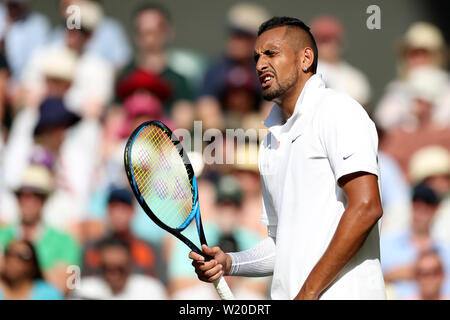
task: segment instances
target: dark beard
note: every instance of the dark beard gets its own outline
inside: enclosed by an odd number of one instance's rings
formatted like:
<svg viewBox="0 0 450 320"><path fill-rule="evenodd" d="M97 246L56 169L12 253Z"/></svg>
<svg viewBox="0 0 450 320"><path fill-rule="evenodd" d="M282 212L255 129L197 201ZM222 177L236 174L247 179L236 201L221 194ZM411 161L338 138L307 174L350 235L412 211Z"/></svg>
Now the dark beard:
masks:
<svg viewBox="0 0 450 320"><path fill-rule="evenodd" d="M291 74L291 75L285 82L285 83L278 85L278 88L273 88L275 89L270 90L271 88L266 89L268 90L263 91L263 96L264 100L269 101L271 101L282 96L289 90L293 87L294 87L298 80L298 74L299 73L295 72Z"/></svg>

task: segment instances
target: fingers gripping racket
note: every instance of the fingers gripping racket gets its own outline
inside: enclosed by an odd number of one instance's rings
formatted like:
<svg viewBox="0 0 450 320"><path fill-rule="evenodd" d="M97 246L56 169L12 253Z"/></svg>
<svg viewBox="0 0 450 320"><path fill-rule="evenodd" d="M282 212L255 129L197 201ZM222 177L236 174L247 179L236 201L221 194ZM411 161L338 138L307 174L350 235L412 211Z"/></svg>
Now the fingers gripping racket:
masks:
<svg viewBox="0 0 450 320"><path fill-rule="evenodd" d="M195 220L200 243L207 245L201 220L196 179L190 162L180 142L166 125L157 121L149 121L138 126L127 140L124 157L125 168L130 185L139 203L147 215L160 227L169 232L181 240L193 251L203 256L208 260L212 258L203 253L194 243L181 233L191 222ZM218 293L222 299L227 300L234 299L232 294L224 278L220 277L214 284Z"/></svg>

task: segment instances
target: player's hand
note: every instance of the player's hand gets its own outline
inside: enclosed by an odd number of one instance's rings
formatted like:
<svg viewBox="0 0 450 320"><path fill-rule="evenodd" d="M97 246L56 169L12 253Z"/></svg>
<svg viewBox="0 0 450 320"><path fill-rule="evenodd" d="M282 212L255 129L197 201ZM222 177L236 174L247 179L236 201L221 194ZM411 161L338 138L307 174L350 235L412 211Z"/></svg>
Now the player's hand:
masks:
<svg viewBox="0 0 450 320"><path fill-rule="evenodd" d="M207 255L214 258L206 262L203 256L192 251L189 255L189 258L193 260L192 264L199 279L206 282L213 282L218 279L222 276L228 274L229 270L231 266L231 260L229 256L225 253L218 247L209 247L205 245L202 245L202 251Z"/></svg>

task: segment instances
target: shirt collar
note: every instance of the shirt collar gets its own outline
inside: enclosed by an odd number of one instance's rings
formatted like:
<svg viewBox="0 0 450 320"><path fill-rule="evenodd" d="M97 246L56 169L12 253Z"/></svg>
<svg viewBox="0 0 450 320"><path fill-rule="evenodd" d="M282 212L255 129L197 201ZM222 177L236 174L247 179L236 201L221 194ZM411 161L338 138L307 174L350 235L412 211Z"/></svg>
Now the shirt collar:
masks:
<svg viewBox="0 0 450 320"><path fill-rule="evenodd" d="M277 134L279 128L286 126L286 127L290 127L295 120L305 112L308 105L308 99L310 95L308 93L315 89L321 88L325 88L325 83L322 78L321 74L314 74L306 83L296 103L293 114L284 122L282 110L277 104L274 104L267 118L262 123L273 133Z"/></svg>

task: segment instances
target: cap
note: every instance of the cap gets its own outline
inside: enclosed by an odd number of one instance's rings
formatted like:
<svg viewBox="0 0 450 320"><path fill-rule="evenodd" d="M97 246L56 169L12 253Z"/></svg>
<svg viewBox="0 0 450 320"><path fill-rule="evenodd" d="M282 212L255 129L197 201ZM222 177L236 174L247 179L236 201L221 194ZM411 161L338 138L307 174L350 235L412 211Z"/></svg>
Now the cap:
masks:
<svg viewBox="0 0 450 320"><path fill-rule="evenodd" d="M419 183L423 181L427 178L432 176L441 175L450 175L450 152L446 149L440 146L431 146L420 149L412 155L409 165L409 174L410 178L413 183Z"/></svg>
<svg viewBox="0 0 450 320"><path fill-rule="evenodd" d="M75 124L81 119L80 116L67 109L64 102L62 98L47 97L41 104L39 108L39 119L37 125L35 126L34 133L36 135L41 133L47 129L51 128L60 127L69 127Z"/></svg>
<svg viewBox="0 0 450 320"><path fill-rule="evenodd" d="M414 187L413 192L413 201L419 201L424 202L431 205L438 205L440 201L440 199L436 192L425 184L419 184Z"/></svg>
<svg viewBox="0 0 450 320"><path fill-rule="evenodd" d="M168 83L162 78L155 74L138 68L133 71L124 78L119 82L117 88L117 92L121 99L124 99L133 93L138 90L147 90L159 97L162 102L169 98L172 94L172 89L169 83Z"/></svg>
<svg viewBox="0 0 450 320"><path fill-rule="evenodd" d="M53 180L52 175L49 169L44 166L38 165L30 165L24 172L21 181L20 185L15 191L16 194L26 191L28 191L45 196L49 195L53 190Z"/></svg>
<svg viewBox="0 0 450 320"><path fill-rule="evenodd" d="M133 195L131 191L125 188L119 187L113 187L110 192L108 198L108 203L113 202L111 201L116 201L128 204L128 205L132 205L133 203Z"/></svg>

